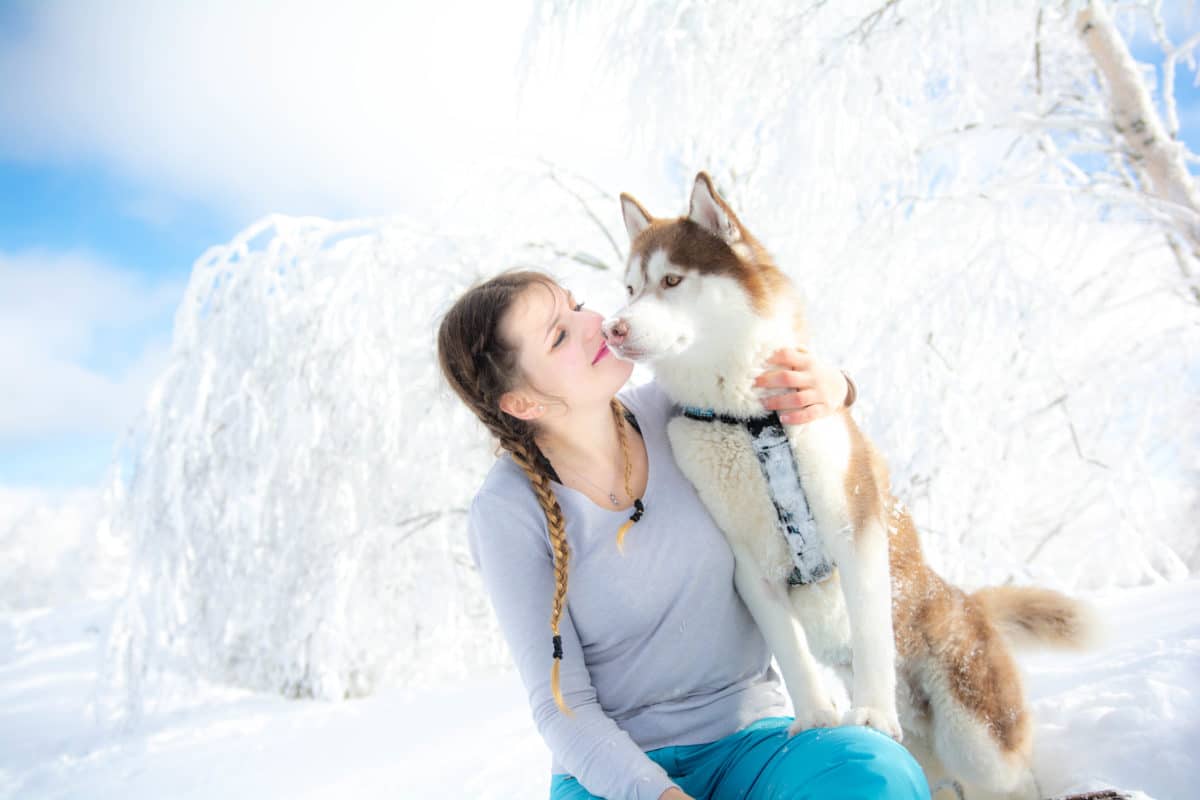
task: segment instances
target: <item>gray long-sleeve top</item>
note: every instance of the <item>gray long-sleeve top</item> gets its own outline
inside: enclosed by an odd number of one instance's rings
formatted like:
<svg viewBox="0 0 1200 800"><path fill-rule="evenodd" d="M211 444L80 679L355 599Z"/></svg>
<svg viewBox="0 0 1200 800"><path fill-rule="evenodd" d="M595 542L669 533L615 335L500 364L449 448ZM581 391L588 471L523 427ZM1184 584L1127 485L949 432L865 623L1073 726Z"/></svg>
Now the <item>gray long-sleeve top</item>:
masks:
<svg viewBox="0 0 1200 800"><path fill-rule="evenodd" d="M672 404L653 381L618 394L641 427L650 466L643 518L628 531L622 556L616 548L616 532L631 512L603 509L575 489L552 483L565 517L570 556L567 606L560 625L564 654L561 669L562 693L574 716L561 714L550 693L551 645L550 615L555 584L552 554L544 515L525 474L506 454L496 461L472 503L469 518L470 549L529 697L535 724L553 754L552 773L573 774L590 793L613 800L654 800L674 782L643 751L666 746L705 743L724 737L763 717L786 714L786 703L765 643L733 585L734 561L730 548L691 485L676 466L665 432Z"/></svg>

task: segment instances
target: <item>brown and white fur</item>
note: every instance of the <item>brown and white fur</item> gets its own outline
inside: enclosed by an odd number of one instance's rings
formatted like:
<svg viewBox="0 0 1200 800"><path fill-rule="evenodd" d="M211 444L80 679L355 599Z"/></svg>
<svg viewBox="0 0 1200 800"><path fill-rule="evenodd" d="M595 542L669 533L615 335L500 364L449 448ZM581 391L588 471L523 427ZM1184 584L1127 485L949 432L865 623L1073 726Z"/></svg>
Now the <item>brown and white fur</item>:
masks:
<svg viewBox="0 0 1200 800"><path fill-rule="evenodd" d="M788 588L792 561L747 431L741 428L678 417L667 426L675 457L725 534L735 555L735 584L779 664L797 718L791 732L843 724L868 725L909 744L933 779L944 771L962 783L993 793L1018 797L1036 796L1030 765L1031 725L1020 678L1003 634L1015 629L1042 643L1076 646L1084 639L1084 608L1060 594L1039 589L993 588L969 595L944 581L925 564L911 516L890 493L887 465L845 409L805 424L785 426L809 505L836 571L823 582ZM807 343L801 304L793 286L716 192L707 174L698 174L686 217L655 220L631 197L622 194L623 216L632 241L625 274L629 303L603 324L609 347L619 357L651 364L659 383L674 401L740 417L761 416L763 391L751 385L775 350ZM817 661L850 673L852 708L839 714L819 676Z"/></svg>

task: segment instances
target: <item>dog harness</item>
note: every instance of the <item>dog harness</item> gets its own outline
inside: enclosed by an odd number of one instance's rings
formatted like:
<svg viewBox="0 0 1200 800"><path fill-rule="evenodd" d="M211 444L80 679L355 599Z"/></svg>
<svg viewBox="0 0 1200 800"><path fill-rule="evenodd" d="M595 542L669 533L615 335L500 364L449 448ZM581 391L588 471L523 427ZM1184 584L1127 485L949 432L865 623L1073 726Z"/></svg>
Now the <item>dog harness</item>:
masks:
<svg viewBox="0 0 1200 800"><path fill-rule="evenodd" d="M742 427L749 433L781 530L789 545L794 567L787 581L789 586L802 585L819 582L828 577L836 565L828 559L822 539L802 488L798 467L784 428L776 412L761 417L741 418L691 406L676 406L676 413L690 419L711 423L720 423Z"/></svg>

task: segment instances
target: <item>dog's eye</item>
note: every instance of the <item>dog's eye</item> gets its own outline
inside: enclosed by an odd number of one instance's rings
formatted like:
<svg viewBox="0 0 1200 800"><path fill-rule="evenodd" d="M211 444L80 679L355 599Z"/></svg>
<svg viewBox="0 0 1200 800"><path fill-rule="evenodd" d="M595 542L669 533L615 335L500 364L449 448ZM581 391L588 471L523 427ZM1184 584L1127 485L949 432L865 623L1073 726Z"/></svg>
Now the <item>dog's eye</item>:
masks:
<svg viewBox="0 0 1200 800"><path fill-rule="evenodd" d="M634 292L634 290L632 286L627 285L626 288L629 296L633 296Z"/></svg>
<svg viewBox="0 0 1200 800"><path fill-rule="evenodd" d="M673 274L667 274L662 280L661 284L663 288L671 288L680 284L684 277Z"/></svg>

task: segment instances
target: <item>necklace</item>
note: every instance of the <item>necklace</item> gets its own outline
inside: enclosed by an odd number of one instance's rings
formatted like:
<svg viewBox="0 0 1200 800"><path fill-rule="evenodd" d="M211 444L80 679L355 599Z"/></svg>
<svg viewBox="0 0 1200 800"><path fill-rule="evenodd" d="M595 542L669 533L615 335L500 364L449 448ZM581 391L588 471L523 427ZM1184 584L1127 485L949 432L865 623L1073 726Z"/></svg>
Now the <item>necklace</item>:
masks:
<svg viewBox="0 0 1200 800"><path fill-rule="evenodd" d="M577 470L571 469L572 472L592 486L598 491L603 492L603 489L597 485ZM615 491L607 493L607 496L614 507L618 507L620 503Z"/></svg>
<svg viewBox="0 0 1200 800"><path fill-rule="evenodd" d="M603 489L580 472L572 467L564 464L559 465L566 466L568 470L583 480L601 493L605 493ZM617 507L621 504L615 490L606 493L608 498L614 507ZM626 491L629 496L633 496L632 495L627 482ZM552 451L550 454L553 455Z"/></svg>
<svg viewBox="0 0 1200 800"><path fill-rule="evenodd" d="M624 487L626 495L632 498L634 511L628 520L621 525L617 534L617 548L623 555L623 545L625 536L632 525L640 520L646 511L641 498L633 498L631 485L631 464L628 454L628 450L622 445L624 476ZM569 468L576 475L600 492L605 491L577 470ZM620 505L615 490L608 493L608 498L615 508ZM618 417L617 422L619 438L624 436L623 425L624 421Z"/></svg>

